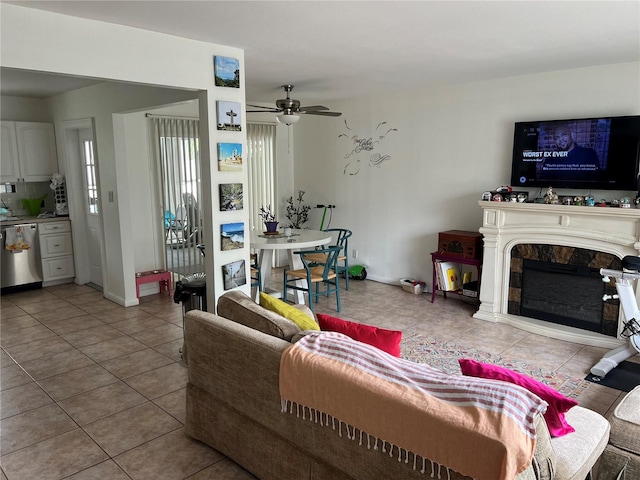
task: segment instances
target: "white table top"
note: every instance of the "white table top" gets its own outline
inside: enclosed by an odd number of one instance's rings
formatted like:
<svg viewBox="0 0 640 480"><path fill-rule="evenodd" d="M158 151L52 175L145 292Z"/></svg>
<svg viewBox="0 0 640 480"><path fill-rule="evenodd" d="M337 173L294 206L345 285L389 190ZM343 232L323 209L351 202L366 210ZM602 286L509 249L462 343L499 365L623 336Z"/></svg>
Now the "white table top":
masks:
<svg viewBox="0 0 640 480"><path fill-rule="evenodd" d="M293 229L291 238L292 242L288 242L288 239L284 236L275 236L271 237L265 236L260 232L251 232L250 237L250 244L251 248L260 249L283 250L299 250L329 243L332 239L331 232L327 232L315 230Z"/></svg>

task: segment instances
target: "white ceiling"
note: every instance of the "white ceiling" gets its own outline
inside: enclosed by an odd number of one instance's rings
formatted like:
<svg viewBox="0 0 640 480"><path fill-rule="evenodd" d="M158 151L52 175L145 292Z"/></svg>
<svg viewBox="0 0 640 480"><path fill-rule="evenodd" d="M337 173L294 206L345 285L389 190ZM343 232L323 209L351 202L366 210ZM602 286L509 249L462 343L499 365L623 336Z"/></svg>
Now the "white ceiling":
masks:
<svg viewBox="0 0 640 480"><path fill-rule="evenodd" d="M395 88L425 87L575 68L640 60L640 1L597 1L255 1L14 1L0 0L8 3L145 29L244 49L246 94L248 100L270 102L283 97L282 84L290 83L296 86L293 97L318 101L345 98ZM15 77L22 85L23 94L37 94L39 87L30 87L18 73L2 71L0 86L4 95ZM67 88L48 83L51 91ZM41 91L39 96L52 94Z"/></svg>

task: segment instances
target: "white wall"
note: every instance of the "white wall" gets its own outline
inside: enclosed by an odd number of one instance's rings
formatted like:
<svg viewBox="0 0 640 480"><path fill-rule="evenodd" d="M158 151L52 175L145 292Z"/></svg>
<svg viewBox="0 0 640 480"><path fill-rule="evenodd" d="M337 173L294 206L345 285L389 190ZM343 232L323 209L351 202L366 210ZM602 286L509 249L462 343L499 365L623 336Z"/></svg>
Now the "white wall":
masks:
<svg viewBox="0 0 640 480"><path fill-rule="evenodd" d="M359 249L359 259L350 258L351 264L366 264L369 278L396 284L401 278L412 277L431 282L432 271L429 253L437 250L437 232L454 229L477 231L482 222L482 213L477 203L482 192L509 183L514 121L640 114L640 63L631 63L548 73L466 84L433 90L423 89L392 91L379 95L326 104L333 110L342 111L344 115L338 119L306 116L295 126L295 187L307 191L308 204L331 203L337 205L331 226L352 229L349 250ZM344 158L354 146L349 139L337 136L344 134L377 140L377 134L389 128L398 128L377 144L373 152L364 151L354 157L360 161L358 175L344 174L345 167L351 159ZM368 166L370 153L390 154L391 159L376 167ZM614 198L622 192L593 192L596 197ZM376 131L379 122L388 123ZM559 194L574 194L566 189ZM352 163L348 171L355 171ZM635 192L624 192L633 197Z"/></svg>
<svg viewBox="0 0 640 480"><path fill-rule="evenodd" d="M1 27L0 64L5 67L65 74L190 90L197 93L200 103L202 140L203 182L204 196L211 206L204 220L204 239L216 254L206 256L208 299L210 306L223 291L222 272L219 263L219 236L212 233L219 230L218 206L210 193L218 190L218 183L226 180L214 169L208 169L211 163L215 164L217 141L245 142L245 133L216 131L215 108L217 99L244 102L244 55L242 50L111 24L73 17L2 3ZM114 191L114 202L103 202L102 214L108 275L105 286L105 296L124 305L136 305L134 276L135 264L130 246L130 234L134 226L130 209L137 208L133 200L137 179L128 177L127 161L134 161L117 145L102 144L98 152L100 184L102 192ZM214 87L213 59L214 54L238 58L241 70L241 89ZM97 115L95 127L103 132L113 131L114 138L123 138L123 119ZM247 214L243 211L224 215L224 221L247 221ZM248 247L236 252L234 260L249 259ZM98 132L96 141L107 140L108 134ZM158 98L158 105L166 103L166 98ZM240 177L246 188L246 172ZM249 284L242 290L249 291ZM82 118L93 115L81 114Z"/></svg>
<svg viewBox="0 0 640 480"><path fill-rule="evenodd" d="M1 120L18 121L45 122L51 122L52 118L47 101L43 99L22 97L9 96L3 95L0 100L0 116Z"/></svg>

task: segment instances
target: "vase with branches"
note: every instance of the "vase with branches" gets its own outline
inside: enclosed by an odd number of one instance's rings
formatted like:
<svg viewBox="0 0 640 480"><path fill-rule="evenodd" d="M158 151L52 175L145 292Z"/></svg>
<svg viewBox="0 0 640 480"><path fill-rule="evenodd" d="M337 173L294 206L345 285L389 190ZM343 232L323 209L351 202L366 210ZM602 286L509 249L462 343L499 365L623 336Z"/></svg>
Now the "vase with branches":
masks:
<svg viewBox="0 0 640 480"><path fill-rule="evenodd" d="M287 212L286 216L289 221L289 227L292 228L301 229L308 220L309 212L311 208L310 206L305 204L303 198L306 191L298 190L297 198L295 200L292 196L287 199L287 206L286 208Z"/></svg>

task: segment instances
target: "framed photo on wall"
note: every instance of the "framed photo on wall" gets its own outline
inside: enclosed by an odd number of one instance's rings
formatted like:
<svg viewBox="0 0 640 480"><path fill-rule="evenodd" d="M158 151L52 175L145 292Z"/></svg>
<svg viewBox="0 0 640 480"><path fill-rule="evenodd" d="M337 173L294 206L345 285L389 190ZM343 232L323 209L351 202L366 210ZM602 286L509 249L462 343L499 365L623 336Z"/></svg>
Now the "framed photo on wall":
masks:
<svg viewBox="0 0 640 480"><path fill-rule="evenodd" d="M220 198L220 211L232 211L243 210L243 187L242 183L232 183L228 184L219 184Z"/></svg>
<svg viewBox="0 0 640 480"><path fill-rule="evenodd" d="M215 85L225 87L240 88L240 73L239 60L235 58L222 56L214 56L214 67Z"/></svg>
<svg viewBox="0 0 640 480"><path fill-rule="evenodd" d="M236 249L240 249L244 247L244 222L237 222L235 223L221 224L221 248L223 251Z"/></svg>
<svg viewBox="0 0 640 480"><path fill-rule="evenodd" d="M242 171L243 165L242 148L242 144L238 143L218 143L218 171Z"/></svg>
<svg viewBox="0 0 640 480"><path fill-rule="evenodd" d="M242 115L242 108L240 102L222 101L217 101L217 129L225 131L241 131Z"/></svg>
<svg viewBox="0 0 640 480"><path fill-rule="evenodd" d="M246 283L246 279L245 260L237 260L239 261L232 262L222 266L222 270L224 282L224 289L227 290L247 284Z"/></svg>

